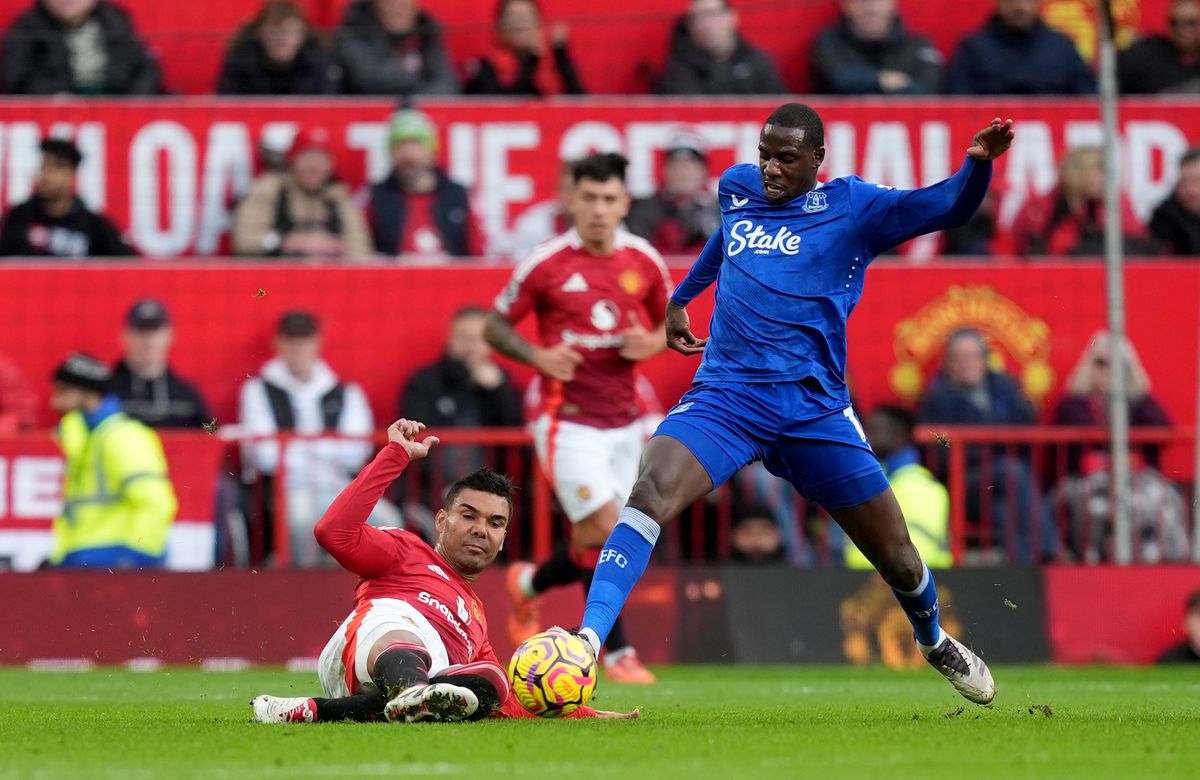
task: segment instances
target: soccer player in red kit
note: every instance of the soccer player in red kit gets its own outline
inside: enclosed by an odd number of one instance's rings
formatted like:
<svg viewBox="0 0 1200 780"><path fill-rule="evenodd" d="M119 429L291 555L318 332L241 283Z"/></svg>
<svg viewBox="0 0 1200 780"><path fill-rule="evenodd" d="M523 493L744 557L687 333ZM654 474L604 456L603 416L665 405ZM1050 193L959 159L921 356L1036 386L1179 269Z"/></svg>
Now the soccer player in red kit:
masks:
<svg viewBox="0 0 1200 780"><path fill-rule="evenodd" d="M484 335L499 353L532 366L543 375L542 404L533 428L537 456L573 526L570 541L539 566L519 563L510 569L508 582L514 610L509 629L515 642L539 631L535 597L553 587L581 581L587 589L600 552L633 485L646 436L635 388L635 365L665 349L664 314L672 283L659 254L644 240L620 228L631 202L625 187L626 159L618 154L594 154L573 164L574 185L568 205L575 226L565 234L539 245L515 271L505 290L497 297ZM608 638L604 669L610 681L652 683L655 677L641 664L618 624ZM540 345L533 345L515 331L515 326L531 312L537 316Z"/></svg>
<svg viewBox="0 0 1200 780"><path fill-rule="evenodd" d="M486 469L472 473L452 485L436 518L438 537L433 549L409 531L369 527L366 521L379 498L411 461L425 458L437 437L415 438L426 426L403 418L389 426L387 445L333 503L314 530L318 541L343 567L360 576L353 612L335 632L319 658L318 673L326 698L259 696L252 701L255 721L266 723L386 720L404 722L429 720L454 721L487 717L533 717L512 697L508 679L489 643L482 605L471 584L502 550L511 515L513 486L508 478ZM576 716L637 717L637 713L600 713L583 706Z"/></svg>

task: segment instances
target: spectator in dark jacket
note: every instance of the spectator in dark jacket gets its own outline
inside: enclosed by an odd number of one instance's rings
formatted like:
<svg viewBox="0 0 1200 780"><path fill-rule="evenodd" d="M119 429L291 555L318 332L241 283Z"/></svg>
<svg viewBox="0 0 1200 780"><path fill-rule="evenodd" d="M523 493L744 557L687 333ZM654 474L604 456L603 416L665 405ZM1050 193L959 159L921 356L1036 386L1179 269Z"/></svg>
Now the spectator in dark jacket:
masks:
<svg viewBox="0 0 1200 780"><path fill-rule="evenodd" d="M451 180L435 161L437 146L436 127L428 116L419 111L408 109L395 112L389 124L388 142L394 168L387 178L371 187L368 215L375 251L386 256L411 255L434 257L479 255L480 243L471 212L468 193L465 187Z"/></svg>
<svg viewBox="0 0 1200 780"><path fill-rule="evenodd" d="M468 71L472 73L464 91L469 94L529 95L586 94L567 46L567 27L561 23L555 25L548 39L543 27L540 9L535 0L500 0L497 10L496 29L497 44L489 54L468 64Z"/></svg>
<svg viewBox="0 0 1200 780"><path fill-rule="evenodd" d="M691 0L688 13L676 23L672 36L669 59L656 87L659 94L718 95L780 94L788 91L779 76L776 67L768 54L748 43L739 33L737 13L726 0Z"/></svg>
<svg viewBox="0 0 1200 780"><path fill-rule="evenodd" d="M995 13L982 29L962 41L946 73L946 91L952 94L1000 95L1033 94L1093 94L1096 90L1095 78L1073 43L1068 37L1046 25L1039 16L1039 0L997 0Z"/></svg>
<svg viewBox="0 0 1200 780"><path fill-rule="evenodd" d="M418 0L357 0L346 8L343 20L334 37L334 54L343 71L343 90L350 94L393 95L434 94L453 94L459 92L459 83L443 41L441 27L435 19L420 9Z"/></svg>
<svg viewBox="0 0 1200 780"><path fill-rule="evenodd" d="M843 0L841 21L823 30L812 47L813 91L819 93L849 95L876 94L934 94L940 91L942 58L937 49L926 38L907 32L897 14L895 0Z"/></svg>
<svg viewBox="0 0 1200 780"><path fill-rule="evenodd" d="M666 152L662 172L662 186L653 196L633 200L625 224L629 231L646 239L663 254L681 254L700 251L721 222L719 207L712 187L706 150L700 139L689 135L682 135L673 140Z"/></svg>
<svg viewBox="0 0 1200 780"><path fill-rule="evenodd" d="M1153 236L1164 244L1169 252L1179 255L1200 255L1200 147L1192 147L1180 160L1178 178L1173 193L1154 209L1148 227Z"/></svg>
<svg viewBox="0 0 1200 780"><path fill-rule="evenodd" d="M75 193L76 172L83 156L72 142L60 139L46 139L41 142L42 161L33 196L27 201L12 208L0 222L0 256L53 256L71 258L98 256L131 256L137 254L123 239L114 224L101 214L90 211Z"/></svg>
<svg viewBox="0 0 1200 780"><path fill-rule="evenodd" d="M522 423L522 401L505 371L494 361L491 350L483 336L487 310L476 305L459 309L452 318L444 354L437 362L418 370L406 384L400 399L399 414L421 420L431 427L519 427Z"/></svg>
<svg viewBox="0 0 1200 780"><path fill-rule="evenodd" d="M1118 62L1118 73L1120 92L1128 94L1179 93L1200 93L1200 4L1195 0L1176 0L1168 8L1168 34L1149 36L1136 41L1120 54Z"/></svg>
<svg viewBox="0 0 1200 780"><path fill-rule="evenodd" d="M155 58L137 37L127 12L104 0L38 0L34 7L20 15L5 35L0 70L4 94L46 95L65 93L99 95L144 95L162 93L161 71Z"/></svg>
<svg viewBox="0 0 1200 780"><path fill-rule="evenodd" d="M338 93L338 69L321 44L315 29L309 24L303 8L292 0L270 0L262 6L257 16L237 34L230 46L219 78L217 92L226 95L324 95Z"/></svg>
<svg viewBox="0 0 1200 780"><path fill-rule="evenodd" d="M917 419L923 423L978 426L1022 426L1035 424L1035 413L1032 403L1023 394L1015 378L1009 374L989 368L987 342L979 330L963 329L952 334L946 341L942 371L934 380L918 406ZM1028 454L1002 445L990 448L973 444L966 449L966 495L968 516L981 521L985 505L991 506L991 538L1007 551L1011 560L1025 564L1031 560L1029 525L1032 514L1033 479ZM938 446L934 453L944 459L944 449ZM945 479L945 466L942 462L940 470ZM948 446L957 446L952 439Z"/></svg>
<svg viewBox="0 0 1200 780"><path fill-rule="evenodd" d="M110 382L110 391L119 398L126 413L153 428L199 428L212 421L209 409L202 395L194 386L171 370L168 360L174 334L168 311L162 303L153 299L144 299L135 303L127 313L123 335L124 355L114 368Z"/></svg>

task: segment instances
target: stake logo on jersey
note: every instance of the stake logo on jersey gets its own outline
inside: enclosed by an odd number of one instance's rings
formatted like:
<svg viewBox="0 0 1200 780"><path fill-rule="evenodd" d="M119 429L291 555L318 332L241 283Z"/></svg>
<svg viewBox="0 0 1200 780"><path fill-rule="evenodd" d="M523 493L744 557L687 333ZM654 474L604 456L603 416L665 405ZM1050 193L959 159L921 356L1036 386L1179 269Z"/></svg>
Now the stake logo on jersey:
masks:
<svg viewBox="0 0 1200 780"><path fill-rule="evenodd" d="M734 223L729 232L730 240L726 249L727 255L732 257L742 253L748 246L756 254L769 254L774 251L793 256L799 253L801 237L793 234L787 226L782 226L772 235L767 234L762 225L747 219Z"/></svg>

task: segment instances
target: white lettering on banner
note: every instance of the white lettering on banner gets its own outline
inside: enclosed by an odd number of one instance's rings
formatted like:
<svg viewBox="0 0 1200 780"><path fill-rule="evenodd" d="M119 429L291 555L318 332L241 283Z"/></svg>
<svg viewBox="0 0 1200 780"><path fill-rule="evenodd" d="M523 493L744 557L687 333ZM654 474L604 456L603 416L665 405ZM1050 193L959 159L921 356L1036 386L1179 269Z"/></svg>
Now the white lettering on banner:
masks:
<svg viewBox="0 0 1200 780"><path fill-rule="evenodd" d="M1030 198L1043 194L1052 188L1057 178L1053 141L1049 124L1039 121L1023 121L1006 156L1004 172L1007 187L998 212L998 222L1005 227L1011 226L1012 222Z"/></svg>
<svg viewBox="0 0 1200 780"><path fill-rule="evenodd" d="M423 591L418 594L418 601L431 607L444 618L464 641L466 645L468 657L473 659L474 653L474 647L462 625L451 610L439 600L427 592Z"/></svg>
<svg viewBox="0 0 1200 780"><path fill-rule="evenodd" d="M602 550L598 560L598 564L602 564L610 561L622 569L626 568L628 564L628 559L622 554L617 551L610 548L606 548Z"/></svg>
<svg viewBox="0 0 1200 780"><path fill-rule="evenodd" d="M490 244L506 246L511 204L530 201L535 195L532 177L524 174L513 175L509 155L512 150L537 150L541 138L539 126L533 122L484 123L480 135L481 165L478 185L479 192L475 202Z"/></svg>
<svg viewBox="0 0 1200 780"><path fill-rule="evenodd" d="M218 250L220 238L231 226L231 214L228 207L231 197L244 194L251 185L253 173L252 153L248 129L243 123L217 122L210 127L205 150L200 218L195 250L198 254L214 254Z"/></svg>
<svg viewBox="0 0 1200 780"><path fill-rule="evenodd" d="M473 188L478 179L479 161L478 124L470 122L453 122L447 130L447 172L451 179L469 188Z"/></svg>
<svg viewBox="0 0 1200 780"><path fill-rule="evenodd" d="M895 188L908 189L915 187L911 142L907 125L902 122L876 122L869 125L861 177L870 182L887 184Z"/></svg>
<svg viewBox="0 0 1200 780"><path fill-rule="evenodd" d="M798 254L802 237L793 234L787 226L781 226L773 236L766 233L761 225L756 225L750 220L738 220L730 229L730 243L726 251L728 256L736 256L748 247L754 250L756 254L766 254L774 250L793 256Z"/></svg>
<svg viewBox="0 0 1200 780"><path fill-rule="evenodd" d="M1125 136L1127 184L1124 191L1129 193L1133 209L1140 219L1147 220L1155 207L1170 194L1176 183L1178 172L1176 162L1188 148L1188 140L1178 127L1168 122L1155 120L1139 121L1130 120L1125 126Z"/></svg>
<svg viewBox="0 0 1200 780"><path fill-rule="evenodd" d="M1091 120L1071 120L1064 123L1062 130L1063 146L1065 150L1086 146L1101 146L1103 142L1103 126L1099 121Z"/></svg>
<svg viewBox="0 0 1200 780"><path fill-rule="evenodd" d="M920 127L921 147L921 186L928 186L951 176L950 128L946 123L934 121L922 123Z"/></svg>
<svg viewBox="0 0 1200 780"><path fill-rule="evenodd" d="M849 122L831 122L826 125L826 157L820 172L821 176L826 180L848 176L857 172L855 150L857 133L854 125Z"/></svg>
<svg viewBox="0 0 1200 780"><path fill-rule="evenodd" d="M193 242L195 224L197 161L196 145L189 131L183 125L170 121L154 121L142 127L131 142L129 151L130 181L130 232L135 243L146 255L169 256L185 252ZM160 211L160 198L165 187L168 212L165 226ZM160 158L164 153L166 157L165 172Z"/></svg>
<svg viewBox="0 0 1200 780"><path fill-rule="evenodd" d="M620 151L625 147L622 132L607 122L589 120L575 123L565 130L559 144L559 160L575 160L597 151L603 152Z"/></svg>
<svg viewBox="0 0 1200 780"><path fill-rule="evenodd" d="M52 456L18 456L11 459L0 457L0 518L7 517L25 520L39 520L55 517L60 514L62 506L61 491L64 465L61 458Z"/></svg>
<svg viewBox="0 0 1200 780"><path fill-rule="evenodd" d="M347 148L363 152L365 156L363 184L368 184L380 181L388 175L393 166L386 136L386 125L381 122L352 122L347 125L345 133L345 141Z"/></svg>
<svg viewBox="0 0 1200 780"><path fill-rule="evenodd" d="M59 515L63 506L61 494L64 464L63 459L56 457L21 456L15 459L12 469L13 482L12 513L15 517L34 518Z"/></svg>
<svg viewBox="0 0 1200 780"><path fill-rule="evenodd" d="M6 190L5 204L12 205L28 200L32 191L33 184L40 158L38 147L41 135L39 126L33 122L12 122L7 125L5 136L5 150L7 159L5 168Z"/></svg>

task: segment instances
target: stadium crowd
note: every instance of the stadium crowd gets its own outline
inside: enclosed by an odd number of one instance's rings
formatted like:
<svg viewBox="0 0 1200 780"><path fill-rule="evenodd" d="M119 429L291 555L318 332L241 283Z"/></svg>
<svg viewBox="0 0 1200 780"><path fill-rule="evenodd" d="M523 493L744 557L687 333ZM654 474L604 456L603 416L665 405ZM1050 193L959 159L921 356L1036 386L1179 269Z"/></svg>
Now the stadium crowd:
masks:
<svg viewBox="0 0 1200 780"><path fill-rule="evenodd" d="M356 0L346 5L335 30L318 29L305 6L293 0L270 0L259 6L227 43L216 94L279 96L377 95L408 101L415 97L458 94L538 97L589 92L571 55L571 39L586 47L587 27L570 34L564 22L545 19L535 0L502 0L494 6L494 45L485 53L454 63L434 7L415 0ZM402 108L387 125L387 152L394 166L386 176L354 193L338 180L334 169L335 141L322 126L305 127L285 148L262 145L256 181L233 196L232 254L249 257L303 257L338 262L503 255L516 262L532 246L554 235L560 219L525 220L506 246L484 246L477 204L437 161L439 129L427 114ZM809 54L811 92L833 95L1063 95L1095 93L1096 80L1076 41L1041 18L1039 0L996 0L993 15L946 59L928 38L907 29L894 0L842 0L839 19L816 36ZM137 36L135 19L110 0L37 0L9 26L0 43L0 93L11 95L169 95L153 51ZM1025 204L1014 220L997 220L993 197L970 224L945 234L938 251L945 256L1091 256L1098 253L1103 232L1103 157L1098 146L1077 146L1060 161L1057 187ZM722 0L680 0L678 19L663 26L670 54L652 83L658 93L714 96L782 94L789 90L769 54L742 35L736 4ZM9 212L0 228L0 255L115 256L137 253L106 221L66 195L70 170L80 166L80 151L59 145L49 151L31 201ZM714 171L703 138L685 131L672 141L658 177L660 189L633 208L626 226L669 254L695 252L715 223ZM1176 0L1168 4L1167 33L1139 38L1120 54L1120 83L1125 94L1200 94L1200 2ZM1142 222L1126 203L1124 221L1127 253L1194 255L1200 252L1199 150L1166 163L1178 167L1178 186Z"/></svg>
<svg viewBox="0 0 1200 780"><path fill-rule="evenodd" d="M387 174L355 192L336 177L336 141L319 125L303 127L286 148L261 147L255 178L231 203L231 252L239 257L351 263L473 259L485 254L480 215L468 189L439 161L441 129L411 99L456 94L523 99L593 93L572 51L589 45L587 27L545 17L536 0L499 0L493 6L494 45L486 52L455 63L434 3L411 0L353 0L333 30L317 27L303 3L270 0L256 7L228 43L213 94L248 96L372 95L396 98L400 106L386 122ZM841 0L839 20L818 34L808 54L812 93L843 96L994 95L1086 95L1096 93L1096 76L1074 40L1042 18L1039 0L995 0L994 14L946 59L928 38L906 27L895 0ZM278 442L260 439L244 443L228 499L269 534L275 510L286 513L292 561L305 567L328 564L310 534L321 513L371 455L361 440L380 427L355 377L340 377L322 356L321 325L312 313L295 309L277 322L274 356L241 389L237 430L263 438L282 432L329 438L289 444L283 461L289 484L274 489L282 458ZM931 566L949 565L948 467L942 452L918 442L914 431L930 425L1035 426L1040 421L1017 379L995 368L986 334L965 328L945 340L941 371L912 411L892 406L860 410L911 524L921 530L921 551ZM1071 445L1064 473L1042 474L1027 448L976 445L967 453L967 513L983 520L1000 556L1022 563L1053 559L1096 561L1107 555L1107 451L1100 445ZM4 33L0 48L0 94L12 96L136 96L173 94L154 53L137 34L137 19L109 0L34 0ZM1000 179L972 222L943 235L939 252L948 256L1095 257L1102 249L1104 157L1098 146L1076 146L1059 160L1056 186L1025 204L1010 226L1000 226L994 195L1006 185ZM669 57L651 81L657 94L705 96L788 94L788 75L740 29L737 3L724 0L678 0L679 17L662 23ZM396 414L446 427L517 427L524 421L519 392L484 340L485 310L465 308L448 321L445 354L395 389ZM75 187L84 152L70 140L45 138L32 196L6 210L0 223L0 256L127 257L138 253L110 219L87 208ZM128 415L155 429L200 428L212 420L202 391L170 370L171 314L161 302L133 301L122 332L124 355L102 381ZM681 130L665 147L653 194L633 201L623 226L665 255L695 255L720 223L713 164L704 138ZM758 464L751 464L712 500L698 522L714 526L717 500L733 502L732 553L739 562L814 564L813 536L796 528L796 497ZM1121 51L1118 77L1124 94L1200 94L1200 1L1170 1L1166 34L1142 37ZM1130 361L1131 420L1138 427L1171 424L1133 350L1100 333L1092 339L1045 422L1086 427L1106 423L1112 349L1125 349ZM1163 165L1178 167L1175 187L1143 224L1126 204L1124 247L1129 254L1200 256L1200 146ZM1186 553L1186 514L1180 489L1159 470L1160 448L1148 444L1135 453L1143 560L1181 560ZM564 161L559 198L524 216L502 254L514 263L569 227L570 161ZM29 430L35 418L30 380L0 354L0 436ZM422 522L404 509L404 495L392 495L377 506L373 520ZM861 555L841 537L824 540L847 566L861 565ZM455 465L485 462L484 448L450 448ZM87 388L102 384L91 365Z"/></svg>

